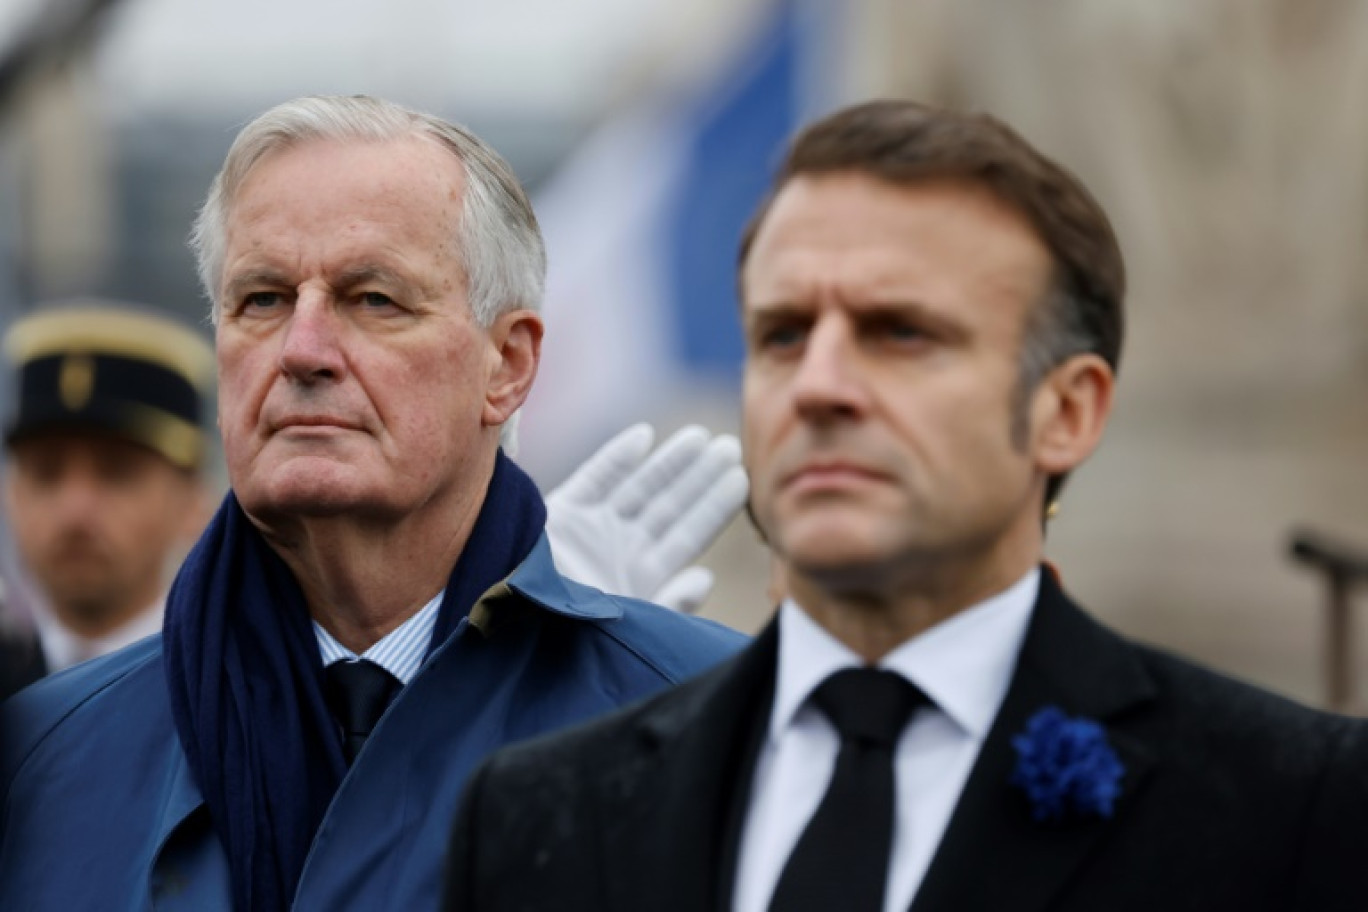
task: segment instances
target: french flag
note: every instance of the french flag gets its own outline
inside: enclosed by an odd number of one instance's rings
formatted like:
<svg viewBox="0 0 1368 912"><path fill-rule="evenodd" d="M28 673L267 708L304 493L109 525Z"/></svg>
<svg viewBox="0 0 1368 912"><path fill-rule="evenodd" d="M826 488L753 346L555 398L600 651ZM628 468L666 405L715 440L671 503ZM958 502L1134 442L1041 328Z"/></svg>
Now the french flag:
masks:
<svg viewBox="0 0 1368 912"><path fill-rule="evenodd" d="M821 69L831 64L831 4L783 0L768 8L720 71L668 98L645 98L595 131L544 186L534 202L548 246L549 268L545 306L546 336L540 375L521 421L519 459L544 485L559 480L613 432L644 419L668 426L697 418L699 398L715 397L723 414L734 416L742 356L735 269L737 244L744 225L765 193L789 136L824 103Z"/></svg>

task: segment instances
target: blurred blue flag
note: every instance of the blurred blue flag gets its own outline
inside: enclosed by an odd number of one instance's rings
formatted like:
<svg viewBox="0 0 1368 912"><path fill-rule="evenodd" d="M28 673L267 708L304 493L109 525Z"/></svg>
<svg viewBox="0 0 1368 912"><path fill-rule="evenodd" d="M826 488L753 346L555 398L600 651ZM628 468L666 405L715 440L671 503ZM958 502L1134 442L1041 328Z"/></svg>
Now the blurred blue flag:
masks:
<svg viewBox="0 0 1368 912"><path fill-rule="evenodd" d="M804 37L795 3L784 3L731 70L685 116L687 126L681 139L686 145L681 175L664 212L668 262L667 287L676 335L676 353L688 367L733 373L741 363L742 351L737 315L736 250L743 228L767 189L785 142L799 125L804 109L799 93L805 81L803 63Z"/></svg>
<svg viewBox="0 0 1368 912"><path fill-rule="evenodd" d="M527 410L521 459L538 475L558 475L618 428L638 419L670 421L672 401L703 385L735 398L742 356L735 269L737 244L745 224L764 195L789 137L817 106L811 88L818 86L819 42L828 39L831 23L799 0L783 0L770 6L723 66L686 91L642 100L595 131L538 195L535 203L547 240L550 262L545 312L547 331L541 374Z"/></svg>

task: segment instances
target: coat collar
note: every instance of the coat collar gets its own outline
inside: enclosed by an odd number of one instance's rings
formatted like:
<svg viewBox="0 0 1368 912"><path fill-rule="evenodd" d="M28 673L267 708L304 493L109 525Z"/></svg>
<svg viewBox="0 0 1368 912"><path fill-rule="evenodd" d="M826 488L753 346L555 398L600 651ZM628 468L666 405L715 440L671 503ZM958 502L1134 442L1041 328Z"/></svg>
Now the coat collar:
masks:
<svg viewBox="0 0 1368 912"><path fill-rule="evenodd" d="M1156 697L1156 687L1126 643L1086 616L1064 593L1047 568L1009 689L914 903L913 912L1008 908L1018 912L1043 910L1108 829L1122 820L1153 766L1153 756L1115 724L1107 725L1108 736L1126 769L1113 818L1040 825L1033 820L1025 796L1009 784L1016 757L1010 742L1034 712L1053 703L1071 714L1112 724ZM635 909L646 896L660 912L729 908L739 822L748 801L749 782L772 696L778 637L772 622L752 645L734 659L643 709L632 726L638 750L623 751L602 774L604 854L612 867L606 880L615 910ZM642 834L658 832L668 826L670 852L656 863L643 859ZM984 877L985 863L990 861L997 876Z"/></svg>
<svg viewBox="0 0 1368 912"><path fill-rule="evenodd" d="M580 620L610 620L623 616L623 606L616 600L559 575L555 568L547 539L544 532L526 558L507 579L489 590L471 611L470 626L480 627L482 617L487 631L490 618L499 614L501 605L527 604L513 593L552 613ZM154 857L160 857L177 831L188 822L197 811L206 806L178 739L175 744L175 755L152 838L156 847ZM444 693L464 693L469 690L453 686ZM465 674L470 675L471 656L466 656ZM453 642L447 642L438 651L456 648ZM489 680L497 680L497 670L491 670ZM481 656L494 655L486 650L476 653ZM506 643L505 648L514 648L514 644ZM434 686L425 681L424 687Z"/></svg>
<svg viewBox="0 0 1368 912"><path fill-rule="evenodd" d="M1153 755L1114 725L1125 714L1154 699L1156 686L1133 652L1121 639L1092 620L1069 600L1048 568L1042 575L1040 593L1011 684L912 907L912 912L943 912L971 908L1010 908L1018 912L1036 912L1045 908L1100 839L1124 818L1153 764ZM1086 716L1106 725L1108 738L1125 767L1121 793L1111 819L1070 820L1053 824L1034 821L1025 796L1009 782L1017 758L1010 740L1025 729L1028 718L1047 705L1057 705L1070 716ZM990 859L996 876L983 877L983 863Z"/></svg>
<svg viewBox="0 0 1368 912"><path fill-rule="evenodd" d="M729 908L739 824L748 802L750 775L769 713L778 643L777 625L771 622L749 647L723 665L683 685L646 707L630 728L635 750L620 752L611 769L603 770L603 856L611 867L605 879L611 909L625 911L643 908L643 897L655 912L689 912ZM642 839L642 833L660 834L662 825L669 829L669 853L650 850L656 839Z"/></svg>
<svg viewBox="0 0 1368 912"><path fill-rule="evenodd" d="M623 608L616 598L562 576L555 567L548 538L544 531L529 554L506 581L508 587L545 610L568 617L583 620L611 620L623 616Z"/></svg>

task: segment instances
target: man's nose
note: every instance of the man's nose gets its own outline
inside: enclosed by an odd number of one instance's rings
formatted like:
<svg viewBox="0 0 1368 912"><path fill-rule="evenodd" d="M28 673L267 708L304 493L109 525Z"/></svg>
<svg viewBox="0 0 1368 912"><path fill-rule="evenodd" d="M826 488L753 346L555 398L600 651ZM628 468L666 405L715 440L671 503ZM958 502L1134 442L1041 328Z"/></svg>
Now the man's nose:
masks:
<svg viewBox="0 0 1368 912"><path fill-rule="evenodd" d="M339 379L345 374L346 367L340 318L329 293L315 289L303 289L296 300L284 328L285 336L281 348L279 361L282 372L295 380L305 383Z"/></svg>
<svg viewBox="0 0 1368 912"><path fill-rule="evenodd" d="M832 315L818 320L811 328L793 382L794 404L801 415L814 420L856 416L862 412L867 402L866 391L862 376L859 347L854 331L848 320Z"/></svg>
<svg viewBox="0 0 1368 912"><path fill-rule="evenodd" d="M68 466L58 481L52 509L63 528L86 524L103 506L101 485L93 472L83 467L72 467Z"/></svg>

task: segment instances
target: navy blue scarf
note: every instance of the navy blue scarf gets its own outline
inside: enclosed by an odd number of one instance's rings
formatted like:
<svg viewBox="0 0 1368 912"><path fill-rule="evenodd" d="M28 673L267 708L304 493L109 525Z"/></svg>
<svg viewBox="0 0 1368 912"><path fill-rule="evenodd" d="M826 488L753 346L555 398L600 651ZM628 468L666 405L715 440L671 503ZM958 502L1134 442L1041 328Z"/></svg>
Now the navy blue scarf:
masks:
<svg viewBox="0 0 1368 912"><path fill-rule="evenodd" d="M320 654L302 593L289 570L250 523L231 491L182 567L168 595L164 631L165 663L172 711L178 735L229 860L235 910L286 910L291 902L314 835L346 770L338 730L325 704ZM428 652L447 640L482 593L511 573L532 549L544 529L546 509L532 481L499 451L485 502L447 585Z"/></svg>

